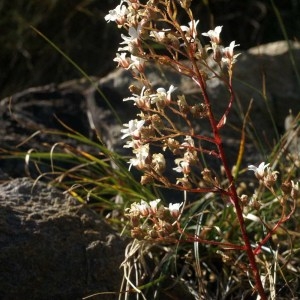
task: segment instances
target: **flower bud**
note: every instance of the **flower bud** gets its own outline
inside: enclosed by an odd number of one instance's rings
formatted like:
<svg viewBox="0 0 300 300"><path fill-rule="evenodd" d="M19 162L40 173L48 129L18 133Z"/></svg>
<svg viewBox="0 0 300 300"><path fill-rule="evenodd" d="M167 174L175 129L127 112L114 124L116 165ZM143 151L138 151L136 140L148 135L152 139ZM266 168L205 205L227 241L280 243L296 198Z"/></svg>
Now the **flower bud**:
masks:
<svg viewBox="0 0 300 300"><path fill-rule="evenodd" d="M191 110L192 115L196 118L201 118L199 119L206 117L207 117L208 113L207 108L205 104L201 103L202 104L197 104L191 107L190 112Z"/></svg>
<svg viewBox="0 0 300 300"><path fill-rule="evenodd" d="M157 211L156 213L156 217L163 221L167 219L168 219L169 215L169 211L163 206L160 206Z"/></svg>
<svg viewBox="0 0 300 300"><path fill-rule="evenodd" d="M255 210L259 210L261 206L261 204L256 200L250 202L252 203L250 204L252 208L257 209Z"/></svg>
<svg viewBox="0 0 300 300"><path fill-rule="evenodd" d="M201 173L203 177L203 179L206 183L210 183L214 180L212 178L211 171L209 169L205 168Z"/></svg>
<svg viewBox="0 0 300 300"><path fill-rule="evenodd" d="M131 215L130 220L131 218L131 223L133 227L138 227L139 223L140 225L140 220L139 216L133 215Z"/></svg>
<svg viewBox="0 0 300 300"><path fill-rule="evenodd" d="M162 227L163 227L164 230L170 234L174 232L174 228L170 223L166 222L165 222Z"/></svg>
<svg viewBox="0 0 300 300"><path fill-rule="evenodd" d="M218 45L215 48L214 46L213 53L213 58L217 63L221 62L222 58L222 47Z"/></svg>
<svg viewBox="0 0 300 300"><path fill-rule="evenodd" d="M143 185L151 183L153 183L153 177L149 175L145 175L141 176L140 184L141 183Z"/></svg>
<svg viewBox="0 0 300 300"><path fill-rule="evenodd" d="M168 147L170 151L174 154L175 154L175 155L180 153L180 145L178 141L172 138L168 138L164 143L165 143L165 147Z"/></svg>
<svg viewBox="0 0 300 300"><path fill-rule="evenodd" d="M243 194L244 195L241 195L240 199L243 205L247 205L249 201L249 199L247 195Z"/></svg>
<svg viewBox="0 0 300 300"><path fill-rule="evenodd" d="M153 127L151 126L153 125L148 125L150 126L145 126L140 130L140 134L143 139L147 139L151 138L155 136L155 131Z"/></svg>
<svg viewBox="0 0 300 300"><path fill-rule="evenodd" d="M188 178L187 177L183 177L181 178L176 178L177 182L176 180L176 184L180 184L184 187L183 188L187 189L187 190L192 188L192 184L190 183Z"/></svg>
<svg viewBox="0 0 300 300"><path fill-rule="evenodd" d="M292 186L291 182L287 181L286 180L283 184L282 182L281 189L284 194L290 194L292 190Z"/></svg>
<svg viewBox="0 0 300 300"><path fill-rule="evenodd" d="M138 227L135 227L131 230L131 234L132 238L135 238L139 240L145 239L143 238L147 235L146 234L142 229Z"/></svg>
<svg viewBox="0 0 300 300"><path fill-rule="evenodd" d="M193 0L179 0L180 4L183 9L188 10L190 8L191 2Z"/></svg>
<svg viewBox="0 0 300 300"><path fill-rule="evenodd" d="M151 121L154 128L159 129L163 129L164 127L164 126L163 122L161 118L158 114L153 114L151 117Z"/></svg>
<svg viewBox="0 0 300 300"><path fill-rule="evenodd" d="M164 157L163 154L159 153L157 154L153 154L152 157L152 161L151 166L154 170L156 173L161 174L165 171L166 167L166 162Z"/></svg>
<svg viewBox="0 0 300 300"><path fill-rule="evenodd" d="M166 44L170 45L174 48L177 49L179 49L180 45L180 43L177 37L170 33L167 34L167 39Z"/></svg>
<svg viewBox="0 0 300 300"><path fill-rule="evenodd" d="M184 95L180 95L182 96L178 96L178 98L177 102L180 112L184 113L188 113L190 109L186 101L186 99Z"/></svg>
<svg viewBox="0 0 300 300"><path fill-rule="evenodd" d="M158 232L156 230L152 229L150 230L149 230L148 234L150 238L155 239L159 237Z"/></svg>
<svg viewBox="0 0 300 300"><path fill-rule="evenodd" d="M280 172L276 171L271 171L269 168L267 172L267 173L263 179L264 184L268 187L270 188L271 187L274 185L277 179L277 174Z"/></svg>

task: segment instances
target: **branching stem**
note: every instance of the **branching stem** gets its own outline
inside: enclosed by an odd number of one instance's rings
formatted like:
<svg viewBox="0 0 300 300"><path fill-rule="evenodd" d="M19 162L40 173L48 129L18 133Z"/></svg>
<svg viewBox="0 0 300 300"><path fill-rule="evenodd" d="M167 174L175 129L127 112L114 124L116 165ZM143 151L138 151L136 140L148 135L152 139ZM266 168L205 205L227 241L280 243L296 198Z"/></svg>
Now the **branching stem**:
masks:
<svg viewBox="0 0 300 300"><path fill-rule="evenodd" d="M267 300L267 296L264 290L260 276L259 270L255 258L255 254L251 246L250 240L247 232L240 202L236 189L233 176L230 169L226 155L224 149L221 137L219 131L221 127L217 122L212 111L209 97L207 93L206 86L205 82L201 73L194 58L194 55L191 48L190 50L190 56L189 58L193 66L195 72L197 76L193 78L194 82L200 87L204 101L207 107L209 120L212 130L215 142L219 153L220 159L224 168L226 176L228 180L229 186L228 190L229 194L230 200L234 205L239 224L241 231L242 236L245 246L245 250L247 254L252 272L255 282L256 289L262 300ZM230 80L229 84L230 96L230 101L227 109L223 117L228 114L232 105L234 98L231 82ZM186 46L189 46L188 42Z"/></svg>

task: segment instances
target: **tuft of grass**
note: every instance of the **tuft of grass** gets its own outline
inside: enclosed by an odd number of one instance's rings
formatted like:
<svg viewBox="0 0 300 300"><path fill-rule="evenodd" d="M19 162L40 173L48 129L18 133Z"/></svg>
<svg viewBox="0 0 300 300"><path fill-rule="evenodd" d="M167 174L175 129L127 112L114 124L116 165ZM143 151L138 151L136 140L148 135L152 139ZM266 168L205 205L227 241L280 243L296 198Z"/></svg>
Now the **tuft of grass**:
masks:
<svg viewBox="0 0 300 300"><path fill-rule="evenodd" d="M32 137L41 134L55 136L60 140L63 138L73 143L58 142L51 146L49 144L49 150L41 152L39 149L31 149L26 152L12 151L6 151L2 149L1 159L10 160L17 160L24 159L25 168L28 175L35 178L35 180L43 180L73 196L80 202L87 205L96 211L110 223L117 225L118 230L122 229L126 223L124 220L124 211L132 203L141 199L147 199L155 197L154 192L149 188L144 187L139 184L129 170L125 158L120 156L116 153L111 151L99 141L94 141L69 128L65 131L60 131L46 130L33 134Z"/></svg>

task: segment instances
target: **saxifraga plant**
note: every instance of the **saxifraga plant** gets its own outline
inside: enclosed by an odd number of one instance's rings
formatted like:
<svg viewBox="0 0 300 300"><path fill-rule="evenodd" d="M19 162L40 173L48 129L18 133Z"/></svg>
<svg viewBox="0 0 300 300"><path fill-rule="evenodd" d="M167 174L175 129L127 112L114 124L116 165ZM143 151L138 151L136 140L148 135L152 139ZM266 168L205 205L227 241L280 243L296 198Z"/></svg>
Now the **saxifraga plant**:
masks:
<svg viewBox="0 0 300 300"><path fill-rule="evenodd" d="M122 0L120 4L105 17L106 21L115 21L119 27L126 30L128 35L120 34L123 40L115 59L119 67L129 70L138 83L130 86L131 96L123 101L132 101L139 111L137 118L128 122L122 130L122 139L129 138L124 147L131 148L135 157L129 160L130 167L135 167L142 172L141 185L152 184L161 187L183 191L184 199L183 203L170 203L168 207L163 206L160 199L148 199L133 203L126 213L130 221L132 238L157 244L188 243L204 244L219 249L225 258L229 252L245 253L248 259L246 270L240 270L249 273L250 282L253 282L253 291L263 300L268 299L268 294L274 294L273 288L267 288L265 281L267 274L263 274L258 264L264 248L270 241L275 232L282 224L290 219L295 209L295 204L299 196L299 183L292 181L290 177L279 179L278 172L272 169L270 163L261 162L258 166L251 165L247 168L254 173L259 182L259 187L251 195L241 194L238 189L238 179L234 170L234 166L230 166L225 151L221 131L225 126L234 101L234 92L232 84L234 65L239 54L233 52L238 45L233 40L227 48L222 45L220 37L222 26L201 34L196 30L199 20L195 19L190 8L191 0L151 0L147 1L131 0ZM238 238L233 241L221 238L205 235L204 229L198 226L196 232L189 232L184 221L184 215L188 210L186 192L200 194L215 195L208 201L216 201L222 199L231 207L238 222ZM146 65L155 63L172 68L181 75L189 77L201 91L198 102L192 103L182 94L176 94L176 86L154 88L153 84L147 76ZM207 89L207 82L213 78L217 78L223 82L228 90L228 99L219 99L228 103L220 118L215 115ZM281 207L281 214L276 216L275 224L270 225L262 218L261 195L262 189ZM249 233L248 225L251 221L259 222L264 228L264 235ZM197 130L202 122L209 122L210 134L203 134ZM219 170L203 162L203 158L214 158L220 166ZM179 9L189 18L188 25L181 25L178 16ZM130 281L130 276L125 274L130 286L139 291ZM175 181L168 175L172 172L178 175ZM202 40L209 38L209 45L203 45ZM221 206L215 205L216 215ZM201 215L201 211L194 211L195 216ZM141 244L135 243L133 247L138 248ZM250 209L251 213L246 217Z"/></svg>

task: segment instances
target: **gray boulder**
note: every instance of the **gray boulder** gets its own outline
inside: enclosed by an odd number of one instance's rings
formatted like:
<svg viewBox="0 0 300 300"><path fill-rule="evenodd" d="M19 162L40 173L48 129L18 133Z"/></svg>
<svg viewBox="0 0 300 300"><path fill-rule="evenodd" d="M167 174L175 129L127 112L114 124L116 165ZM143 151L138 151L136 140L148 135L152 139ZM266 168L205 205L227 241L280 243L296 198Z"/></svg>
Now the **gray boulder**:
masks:
<svg viewBox="0 0 300 300"><path fill-rule="evenodd" d="M85 296L100 292L118 292L121 283L122 273L119 269L123 256L126 243L121 239L117 233L113 230L90 209L56 189L39 182L34 183L30 179L20 178L0 184L0 299L7 300L12 300L70 299L81 299ZM114 293L96 297L92 299L115 299Z"/></svg>

